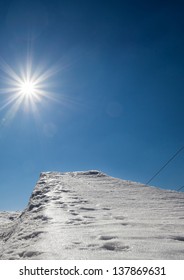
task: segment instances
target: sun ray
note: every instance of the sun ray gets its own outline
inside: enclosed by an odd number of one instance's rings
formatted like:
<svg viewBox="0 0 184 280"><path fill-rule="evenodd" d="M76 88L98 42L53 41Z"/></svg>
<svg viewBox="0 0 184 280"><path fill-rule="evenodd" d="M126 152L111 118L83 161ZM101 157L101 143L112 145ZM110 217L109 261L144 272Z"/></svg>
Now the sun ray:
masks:
<svg viewBox="0 0 184 280"><path fill-rule="evenodd" d="M7 63L1 58L0 59L1 81L3 86L0 90L1 97L5 97L5 102L0 107L0 111L4 110L4 109L9 107L9 110L6 115L6 117L13 119L18 110L22 107L27 111L36 112L38 112L37 108L40 101L43 105L44 100L53 100L58 101L53 96L48 90L49 83L49 79L59 71L59 67L51 67L45 70L43 67L38 67L33 70L33 63L31 57L27 57L27 62L24 68L22 67L16 71Z"/></svg>

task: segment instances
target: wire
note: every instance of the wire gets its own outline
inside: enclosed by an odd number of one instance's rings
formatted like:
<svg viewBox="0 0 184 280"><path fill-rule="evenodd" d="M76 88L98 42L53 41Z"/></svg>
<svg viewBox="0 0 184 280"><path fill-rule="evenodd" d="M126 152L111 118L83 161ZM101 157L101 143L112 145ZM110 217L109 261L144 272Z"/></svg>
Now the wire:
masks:
<svg viewBox="0 0 184 280"><path fill-rule="evenodd" d="M184 188L184 186L183 186L178 189L176 190L179 191L183 188Z"/></svg>
<svg viewBox="0 0 184 280"><path fill-rule="evenodd" d="M146 186L147 185L162 171L175 157L184 149L184 146L183 146L168 160L153 176L146 182ZM182 189L184 187L183 185Z"/></svg>

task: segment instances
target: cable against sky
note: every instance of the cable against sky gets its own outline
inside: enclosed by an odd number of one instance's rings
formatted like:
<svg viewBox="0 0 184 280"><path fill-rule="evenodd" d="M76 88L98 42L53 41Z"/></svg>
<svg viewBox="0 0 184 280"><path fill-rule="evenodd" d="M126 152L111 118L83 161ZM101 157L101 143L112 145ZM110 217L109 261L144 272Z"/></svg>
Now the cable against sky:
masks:
<svg viewBox="0 0 184 280"><path fill-rule="evenodd" d="M166 166L184 149L184 146L183 146L168 160L153 176L146 182L146 185L148 185L157 175L161 173Z"/></svg>

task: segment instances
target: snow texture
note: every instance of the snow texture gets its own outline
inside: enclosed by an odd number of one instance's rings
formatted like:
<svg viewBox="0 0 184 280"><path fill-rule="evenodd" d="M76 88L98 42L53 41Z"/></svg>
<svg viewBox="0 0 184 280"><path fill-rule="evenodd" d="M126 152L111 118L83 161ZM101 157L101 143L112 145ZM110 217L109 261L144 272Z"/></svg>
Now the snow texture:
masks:
<svg viewBox="0 0 184 280"><path fill-rule="evenodd" d="M27 207L22 213L14 212L0 212L0 259L40 259L47 260L66 259L70 260L91 259L175 259L184 259L184 193L172 191L164 190L129 181L122 180L110 177L98 171L93 170L85 172L70 172L66 173L54 172L41 173L40 178L32 193Z"/></svg>

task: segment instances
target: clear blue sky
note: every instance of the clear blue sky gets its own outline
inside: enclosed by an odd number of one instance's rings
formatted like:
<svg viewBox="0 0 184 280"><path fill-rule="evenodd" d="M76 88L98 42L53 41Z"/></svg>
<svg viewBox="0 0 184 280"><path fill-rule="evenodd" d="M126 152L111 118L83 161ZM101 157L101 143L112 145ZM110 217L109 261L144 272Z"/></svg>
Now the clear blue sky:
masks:
<svg viewBox="0 0 184 280"><path fill-rule="evenodd" d="M98 169L115 177L145 183L184 143L183 121L184 117L184 32L184 6L181 1L140 1L132 0L128 1L52 0L0 0L0 58L1 62L0 79L0 210L24 209L41 171L70 171ZM17 92L5 90L13 85L6 81L5 62L19 75L21 68L25 68L28 54L32 61L32 72L58 68L59 70L43 82L44 94L32 110L31 104L22 101L15 115L13 102L5 107L8 101L15 96ZM170 189L180 188L184 183L184 150L150 184Z"/></svg>

